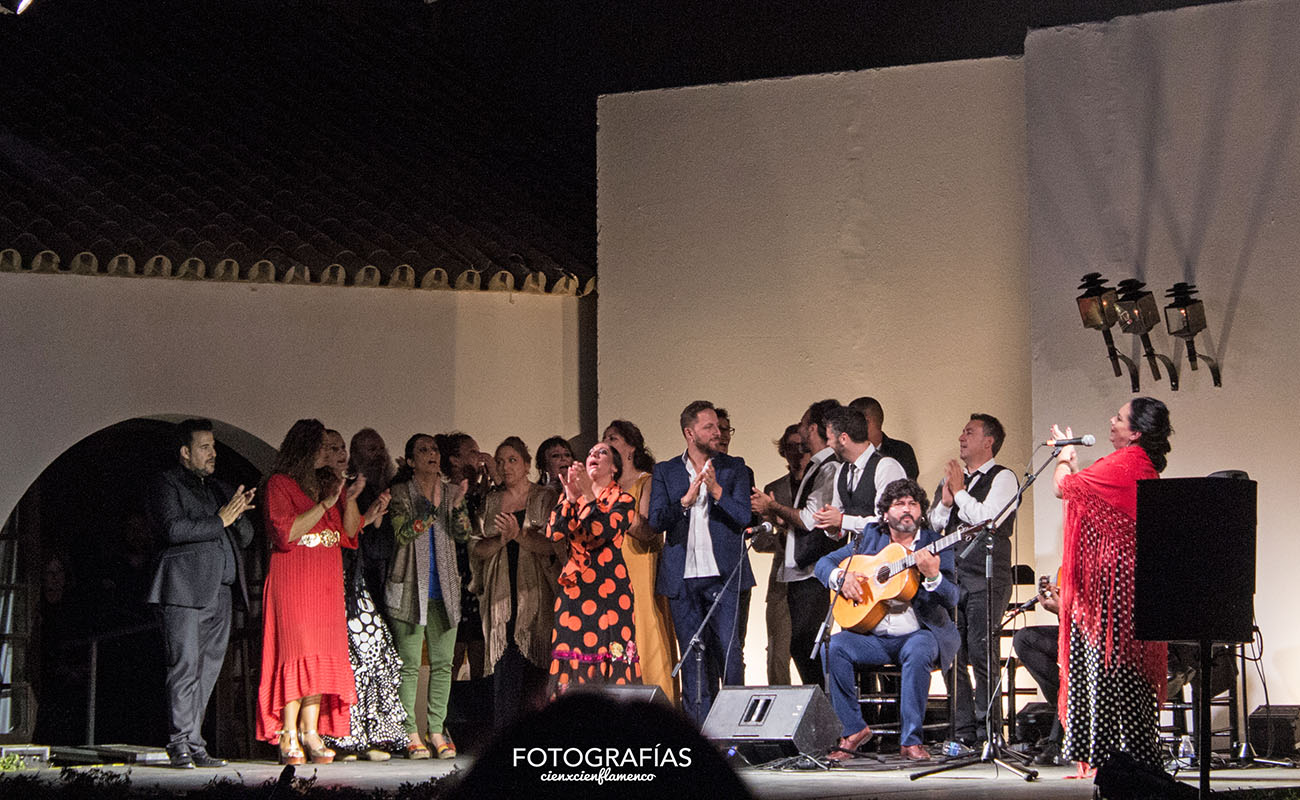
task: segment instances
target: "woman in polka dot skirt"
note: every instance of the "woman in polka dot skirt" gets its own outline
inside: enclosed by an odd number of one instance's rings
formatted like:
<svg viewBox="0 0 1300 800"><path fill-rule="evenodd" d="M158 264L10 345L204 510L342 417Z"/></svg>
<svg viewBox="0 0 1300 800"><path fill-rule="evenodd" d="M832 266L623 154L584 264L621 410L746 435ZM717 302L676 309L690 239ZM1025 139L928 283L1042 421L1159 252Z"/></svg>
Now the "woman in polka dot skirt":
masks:
<svg viewBox="0 0 1300 800"><path fill-rule="evenodd" d="M1082 777L1120 751L1139 762L1159 768L1161 764L1157 726L1158 705L1166 683L1166 644L1134 640L1133 615L1137 480L1158 478L1165 466L1171 431L1167 406L1152 397L1138 397L1125 404L1111 420L1110 439L1116 451L1080 472L1074 446L1065 446L1059 454L1053 481L1057 496L1066 499L1059 641L1061 688L1058 698L1060 716L1065 728L1063 755L1079 764ZM1069 438L1073 432L1053 426L1053 438Z"/></svg>
<svg viewBox="0 0 1300 800"><path fill-rule="evenodd" d="M631 585L621 551L623 539L635 513L634 499L620 488L617 482L622 473L622 460L618 452L605 443L599 443L590 450L585 465L575 464L559 475L565 493L551 515L547 532L553 540L569 542L569 558L561 572L556 602L550 680L553 697L578 683L627 684L641 684L641 671L636 647Z"/></svg>

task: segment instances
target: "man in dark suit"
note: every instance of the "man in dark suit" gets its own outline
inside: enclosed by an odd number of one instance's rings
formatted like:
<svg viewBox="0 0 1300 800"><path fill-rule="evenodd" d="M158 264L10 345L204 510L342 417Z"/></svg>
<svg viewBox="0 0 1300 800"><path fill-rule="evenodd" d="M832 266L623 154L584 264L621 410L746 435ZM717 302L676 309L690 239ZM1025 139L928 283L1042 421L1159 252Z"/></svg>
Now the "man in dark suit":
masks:
<svg viewBox="0 0 1300 800"><path fill-rule="evenodd" d="M151 494L151 513L163 547L147 600L158 606L166 657L169 730L167 750L173 768L220 767L227 763L208 754L201 732L203 716L223 662L231 625L232 602L235 596L247 607L248 598L241 550L251 542L253 530L243 513L251 508L255 489L245 490L242 484L234 493L211 477L215 468L216 453L211 421L190 419L177 425L178 464L159 475Z"/></svg>
<svg viewBox="0 0 1300 800"><path fill-rule="evenodd" d="M724 684L743 684L744 666L738 631L739 593L756 584L743 545L743 531L750 519L751 474L742 460L719 452L720 428L715 407L707 401L694 401L684 409L679 420L687 446L683 455L656 464L653 474L649 521L653 530L666 534L656 582L656 593L668 596L679 645L683 653L716 597L722 598L702 637L704 669L699 669L692 654L683 669L683 705L689 716L702 725L717 693L719 676ZM739 564L740 575L723 589L729 575Z"/></svg>
<svg viewBox="0 0 1300 800"><path fill-rule="evenodd" d="M868 425L868 441L884 456L890 457L899 462L908 478L916 480L919 474L919 466L912 446L905 441L891 438L883 433L884 410L882 406L874 397L864 396L851 401L850 406L862 413Z"/></svg>
<svg viewBox="0 0 1300 800"><path fill-rule="evenodd" d="M893 542L913 554L922 580L911 602L887 601L884 617L868 635L845 630L832 636L826 661L832 704L842 725L842 737L829 758L838 761L849 759L873 734L863 718L857 695L855 667L894 664L901 666L900 719L900 752L906 759L925 760L930 756L922 743L921 734L932 670L950 665L959 646L959 635L950 615L959 598L954 576L954 557L950 548L934 554L924 548L941 537L934 531L922 528L927 500L925 491L912 479L900 479L889 484L876 500L880 522L872 522L843 547L817 561L816 576L827 587L840 586L845 598L861 602L873 589L873 576L840 568L839 563L853 555L875 555Z"/></svg>

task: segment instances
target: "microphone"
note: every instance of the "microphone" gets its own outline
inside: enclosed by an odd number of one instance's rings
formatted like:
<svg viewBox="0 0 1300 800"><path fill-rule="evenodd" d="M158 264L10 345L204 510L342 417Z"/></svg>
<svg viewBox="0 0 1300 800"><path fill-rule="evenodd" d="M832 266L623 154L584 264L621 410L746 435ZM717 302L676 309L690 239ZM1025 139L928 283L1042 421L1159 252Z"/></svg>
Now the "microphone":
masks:
<svg viewBox="0 0 1300 800"><path fill-rule="evenodd" d="M1037 593L1032 598L1019 605L1016 610L1018 612L1029 611L1039 602L1040 597Z"/></svg>
<svg viewBox="0 0 1300 800"><path fill-rule="evenodd" d="M1085 435L1076 437L1045 440L1044 445L1051 447L1063 447L1069 445L1081 445L1087 447L1095 446L1096 440L1093 435Z"/></svg>
<svg viewBox="0 0 1300 800"><path fill-rule="evenodd" d="M776 530L775 526L770 521L766 521L761 524L744 529L743 536L752 536L762 534L773 534Z"/></svg>

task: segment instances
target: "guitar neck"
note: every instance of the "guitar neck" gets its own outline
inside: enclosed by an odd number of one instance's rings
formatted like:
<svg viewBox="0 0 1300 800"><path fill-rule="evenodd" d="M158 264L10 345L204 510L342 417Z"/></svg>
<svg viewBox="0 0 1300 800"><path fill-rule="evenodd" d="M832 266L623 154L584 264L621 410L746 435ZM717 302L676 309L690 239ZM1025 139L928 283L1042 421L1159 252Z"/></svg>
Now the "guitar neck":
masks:
<svg viewBox="0 0 1300 800"><path fill-rule="evenodd" d="M937 554L942 551L962 540L966 534L970 532L970 528L961 528L921 548L933 554ZM890 563L890 571L893 575L915 566L915 552L907 554L903 559Z"/></svg>

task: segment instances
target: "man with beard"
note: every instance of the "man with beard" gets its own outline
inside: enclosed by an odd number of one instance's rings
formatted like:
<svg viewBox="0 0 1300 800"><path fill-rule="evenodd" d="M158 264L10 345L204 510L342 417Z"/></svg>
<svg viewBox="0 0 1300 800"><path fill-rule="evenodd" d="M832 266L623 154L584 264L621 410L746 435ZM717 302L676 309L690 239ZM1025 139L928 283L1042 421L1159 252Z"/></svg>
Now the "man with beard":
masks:
<svg viewBox="0 0 1300 800"><path fill-rule="evenodd" d="M683 454L654 466L649 521L651 528L666 535L656 583L656 593L668 597L679 647L684 652L716 597L720 602L703 635L703 668L697 666L693 652L683 670L683 705L688 715L702 725L719 688L717 682L734 685L743 683L744 667L738 627L739 594L756 584L743 547L743 531L750 521L751 477L743 460L719 452L721 432L715 407L707 401L692 401L681 413L680 422L687 448ZM738 564L741 572L723 591L724 582Z"/></svg>
<svg viewBox="0 0 1300 800"><path fill-rule="evenodd" d="M206 707L224 660L231 624L232 602L237 600L243 609L249 608L242 553L252 540L253 530L244 513L253 508L254 490L240 486L234 491L212 478L217 454L211 421L191 418L180 423L176 430L177 463L157 477L151 493L151 515L163 548L146 602L157 605L166 657L169 740L166 750L173 768L222 767L226 762L209 754L200 732Z"/></svg>
<svg viewBox="0 0 1300 800"><path fill-rule="evenodd" d="M893 542L914 556L921 583L910 602L888 600L883 618L868 635L845 630L831 637L826 665L832 703L842 726L842 736L829 758L834 761L848 760L872 735L859 707L854 668L897 663L901 668L900 715L900 753L909 760L926 760L930 756L922 743L921 734L932 669L950 666L959 644L959 635L950 615L958 599L951 548L935 554L924 548L940 538L934 531L920 528L927 502L926 492L912 479L898 479L888 485L877 499L878 521L867 524L860 536L817 562L815 576L828 588L840 587L843 596L854 602L865 600L872 581L869 575L840 568L841 562L854 555L875 555Z"/></svg>
<svg viewBox="0 0 1300 800"><path fill-rule="evenodd" d="M814 569L817 560L837 547L838 531L828 531L820 527L813 517L832 502L838 460L828 442L827 415L841 406L837 400L827 399L811 404L801 418L799 431L803 448L811 457L790 505L781 503L766 493L754 492L750 500L754 512L781 520L786 530L786 542L782 561L778 569L777 580L785 584L790 620L790 652L802 684L822 685L824 678L821 659L811 654L818 631L828 609L828 594L815 578Z"/></svg>

